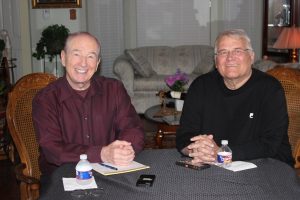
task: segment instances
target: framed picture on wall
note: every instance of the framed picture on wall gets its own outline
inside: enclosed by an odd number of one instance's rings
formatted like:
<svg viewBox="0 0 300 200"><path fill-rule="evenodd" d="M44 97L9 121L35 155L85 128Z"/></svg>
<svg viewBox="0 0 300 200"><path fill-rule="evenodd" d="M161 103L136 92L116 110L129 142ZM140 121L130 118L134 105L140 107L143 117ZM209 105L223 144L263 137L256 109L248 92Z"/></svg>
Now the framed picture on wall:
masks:
<svg viewBox="0 0 300 200"><path fill-rule="evenodd" d="M41 9L48 8L81 8L81 0L32 0L32 8L36 9L43 8Z"/></svg>

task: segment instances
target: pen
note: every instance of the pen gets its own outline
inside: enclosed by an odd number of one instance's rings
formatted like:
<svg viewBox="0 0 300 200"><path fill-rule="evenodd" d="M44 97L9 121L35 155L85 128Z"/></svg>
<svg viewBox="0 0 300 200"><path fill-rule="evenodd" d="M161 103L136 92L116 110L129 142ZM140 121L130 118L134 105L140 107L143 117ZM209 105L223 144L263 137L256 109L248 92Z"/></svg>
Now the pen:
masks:
<svg viewBox="0 0 300 200"><path fill-rule="evenodd" d="M100 165L108 168L114 170L118 170L118 168L102 163L99 163Z"/></svg>

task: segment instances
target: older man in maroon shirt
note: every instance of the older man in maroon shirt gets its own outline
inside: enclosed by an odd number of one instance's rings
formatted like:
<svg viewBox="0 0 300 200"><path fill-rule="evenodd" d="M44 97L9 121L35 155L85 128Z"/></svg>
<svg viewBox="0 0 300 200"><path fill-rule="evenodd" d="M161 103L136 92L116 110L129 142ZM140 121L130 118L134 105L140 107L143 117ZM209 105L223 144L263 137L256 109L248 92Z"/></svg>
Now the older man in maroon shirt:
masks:
<svg viewBox="0 0 300 200"><path fill-rule="evenodd" d="M113 79L95 75L100 61L100 44L96 38L87 32L71 33L67 39L65 47L61 53L61 58L62 64L66 69L66 75L49 85L38 93L33 101L33 117L34 125L40 147L40 166L42 174L46 175L51 173L56 167L64 163L73 162L79 162L79 154L87 154L90 162L108 162L119 165L128 165L134 158L136 153L140 152L143 148L144 142L144 135L142 125L140 119L131 103L130 98L125 89L120 81Z"/></svg>

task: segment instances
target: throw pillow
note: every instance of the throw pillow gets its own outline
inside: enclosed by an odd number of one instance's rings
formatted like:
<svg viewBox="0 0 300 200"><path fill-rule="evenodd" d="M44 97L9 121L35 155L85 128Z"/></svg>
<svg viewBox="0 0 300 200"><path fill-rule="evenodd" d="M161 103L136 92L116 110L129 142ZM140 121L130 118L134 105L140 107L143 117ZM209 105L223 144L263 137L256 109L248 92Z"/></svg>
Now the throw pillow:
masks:
<svg viewBox="0 0 300 200"><path fill-rule="evenodd" d="M146 59L145 57L140 54L137 50L128 50L130 49L124 51L125 55L127 55L131 60L131 62L135 71L141 76L144 77L150 77L154 72L151 65Z"/></svg>

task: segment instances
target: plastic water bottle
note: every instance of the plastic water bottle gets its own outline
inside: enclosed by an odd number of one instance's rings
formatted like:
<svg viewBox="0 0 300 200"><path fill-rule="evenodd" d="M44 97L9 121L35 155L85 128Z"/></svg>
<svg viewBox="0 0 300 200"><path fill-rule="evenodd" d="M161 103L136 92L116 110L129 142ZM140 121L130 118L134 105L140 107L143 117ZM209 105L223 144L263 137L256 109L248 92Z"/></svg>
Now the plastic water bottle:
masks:
<svg viewBox="0 0 300 200"><path fill-rule="evenodd" d="M230 166L230 165L232 161L232 151L229 147L228 144L228 140L222 140L221 143L222 145L219 150L217 154L217 158L218 162L221 166L226 168L226 167Z"/></svg>
<svg viewBox="0 0 300 200"><path fill-rule="evenodd" d="M92 167L90 163L87 159L87 155L85 154L81 154L80 156L80 160L76 166L76 180L78 184L82 185L86 185L91 183L92 181L92 176L93 178L92 171Z"/></svg>

